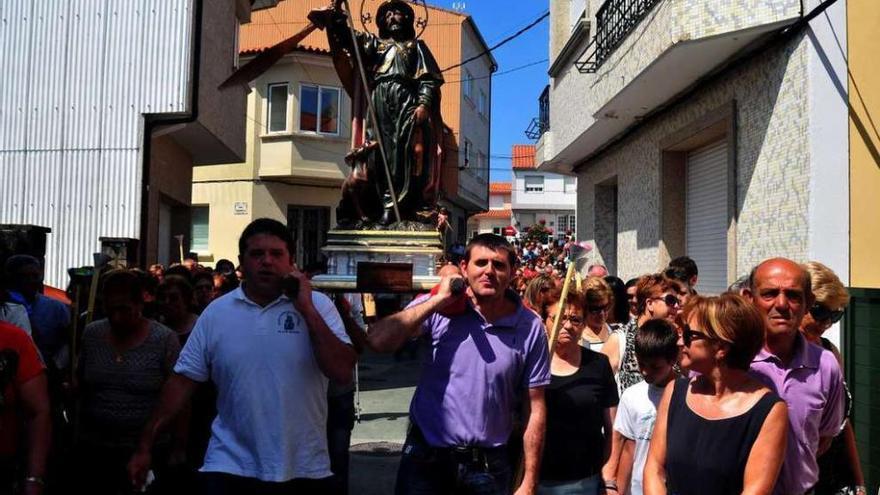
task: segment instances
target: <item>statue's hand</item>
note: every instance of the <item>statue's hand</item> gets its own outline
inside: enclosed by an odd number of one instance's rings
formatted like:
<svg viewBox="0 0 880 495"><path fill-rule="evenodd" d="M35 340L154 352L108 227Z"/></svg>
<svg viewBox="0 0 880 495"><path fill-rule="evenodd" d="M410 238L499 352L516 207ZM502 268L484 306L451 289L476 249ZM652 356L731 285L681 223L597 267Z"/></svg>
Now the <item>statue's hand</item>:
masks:
<svg viewBox="0 0 880 495"><path fill-rule="evenodd" d="M327 7L322 7L311 10L307 16L308 20L314 25L320 29L325 29L330 25L331 25L334 19L339 14L333 6L329 6Z"/></svg>
<svg viewBox="0 0 880 495"><path fill-rule="evenodd" d="M429 118L429 111L425 105L419 105L414 112L414 124L420 125L426 122Z"/></svg>

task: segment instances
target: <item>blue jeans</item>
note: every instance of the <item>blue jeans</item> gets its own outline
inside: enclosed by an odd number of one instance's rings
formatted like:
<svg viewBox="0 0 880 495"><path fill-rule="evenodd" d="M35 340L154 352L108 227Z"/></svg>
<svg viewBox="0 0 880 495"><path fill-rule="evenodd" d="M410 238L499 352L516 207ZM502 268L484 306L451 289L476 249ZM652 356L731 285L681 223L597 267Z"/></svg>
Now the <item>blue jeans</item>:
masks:
<svg viewBox="0 0 880 495"><path fill-rule="evenodd" d="M413 425L404 445L396 482L395 495L507 495L511 493L511 470L506 447L461 449L449 448L434 448L428 445L418 428Z"/></svg>
<svg viewBox="0 0 880 495"><path fill-rule="evenodd" d="M543 481L538 484L537 495L600 495L605 494L604 482L600 473L591 477L578 480L558 482L552 481Z"/></svg>

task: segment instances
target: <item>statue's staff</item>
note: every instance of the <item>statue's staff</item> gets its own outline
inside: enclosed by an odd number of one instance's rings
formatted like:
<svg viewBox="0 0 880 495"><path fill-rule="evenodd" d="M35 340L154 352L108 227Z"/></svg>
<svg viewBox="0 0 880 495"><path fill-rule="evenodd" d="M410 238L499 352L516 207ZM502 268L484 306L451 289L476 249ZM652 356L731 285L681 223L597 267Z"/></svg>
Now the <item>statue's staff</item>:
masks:
<svg viewBox="0 0 880 495"><path fill-rule="evenodd" d="M401 216L398 207L397 197L392 179L382 136L379 130L378 118L370 96L369 86L361 55L360 48L358 44L352 16L352 12L348 0L341 0L345 6L347 22L351 35L352 43L354 51L356 63L366 98L368 112L375 130L374 137L378 145L388 186L394 212L397 222L401 222Z"/></svg>

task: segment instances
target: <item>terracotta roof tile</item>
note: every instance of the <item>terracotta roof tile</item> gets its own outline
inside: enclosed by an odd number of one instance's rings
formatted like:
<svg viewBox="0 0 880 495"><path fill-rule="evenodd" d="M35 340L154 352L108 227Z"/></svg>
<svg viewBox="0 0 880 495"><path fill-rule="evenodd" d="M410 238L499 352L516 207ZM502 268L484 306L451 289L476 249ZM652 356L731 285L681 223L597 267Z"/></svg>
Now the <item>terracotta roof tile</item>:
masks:
<svg viewBox="0 0 880 495"><path fill-rule="evenodd" d="M512 150L512 169L535 169L535 157L536 149L535 145L513 145Z"/></svg>
<svg viewBox="0 0 880 495"><path fill-rule="evenodd" d="M495 209L473 215L469 219L511 219L511 209Z"/></svg>
<svg viewBox="0 0 880 495"><path fill-rule="evenodd" d="M512 190L512 184L509 182L490 182L489 193L492 194L510 194Z"/></svg>

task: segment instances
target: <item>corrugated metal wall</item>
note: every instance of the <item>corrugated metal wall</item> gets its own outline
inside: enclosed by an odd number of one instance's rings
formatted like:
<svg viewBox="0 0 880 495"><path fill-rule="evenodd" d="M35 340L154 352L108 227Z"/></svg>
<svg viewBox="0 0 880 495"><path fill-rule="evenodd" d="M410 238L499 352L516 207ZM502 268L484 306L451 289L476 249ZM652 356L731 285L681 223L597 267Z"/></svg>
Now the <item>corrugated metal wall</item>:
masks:
<svg viewBox="0 0 880 495"><path fill-rule="evenodd" d="M0 4L0 196L0 223L25 223L50 227L46 260L46 283L64 287L67 267L89 264L102 236L139 237L143 113L184 113L188 106L194 0L3 0Z"/></svg>

